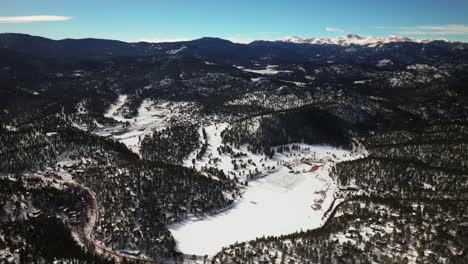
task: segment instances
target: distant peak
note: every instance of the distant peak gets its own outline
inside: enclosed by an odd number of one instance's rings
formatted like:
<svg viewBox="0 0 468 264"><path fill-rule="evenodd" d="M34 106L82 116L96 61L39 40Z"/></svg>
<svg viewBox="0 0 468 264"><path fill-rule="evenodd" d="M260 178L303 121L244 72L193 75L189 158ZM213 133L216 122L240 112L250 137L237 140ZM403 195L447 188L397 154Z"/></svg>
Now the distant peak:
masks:
<svg viewBox="0 0 468 264"><path fill-rule="evenodd" d="M345 36L349 39L363 39L361 36L353 34L349 34Z"/></svg>
<svg viewBox="0 0 468 264"><path fill-rule="evenodd" d="M188 42L199 43L227 43L231 44L233 43L229 40L224 39L215 37L204 37L197 39Z"/></svg>
<svg viewBox="0 0 468 264"><path fill-rule="evenodd" d="M280 41L295 43L306 43L304 39L294 36L289 36L284 38Z"/></svg>

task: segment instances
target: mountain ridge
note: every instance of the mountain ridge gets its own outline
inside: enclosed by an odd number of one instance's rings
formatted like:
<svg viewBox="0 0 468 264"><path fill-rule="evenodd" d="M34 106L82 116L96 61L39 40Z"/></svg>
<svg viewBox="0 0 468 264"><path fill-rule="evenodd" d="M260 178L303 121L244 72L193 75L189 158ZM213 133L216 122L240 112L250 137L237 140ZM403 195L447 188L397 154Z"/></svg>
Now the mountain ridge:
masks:
<svg viewBox="0 0 468 264"><path fill-rule="evenodd" d="M0 34L0 48L6 52L10 51L34 57L53 59L61 64L73 61L92 60L104 61L111 58L124 57L155 57L159 58L188 56L202 58L207 61L224 64L254 67L253 61L261 61L273 65L285 63L301 63L305 61L311 61L345 63L351 61L360 63L375 64L384 59L391 60L396 65L407 65L413 63L425 63L436 55L442 55L447 58L459 58L467 56L468 44L460 42L433 41L429 42L376 42L376 44L359 45L349 44L350 40L340 40L342 44L312 43L301 43L282 41L263 41L259 40L246 44L235 43L224 39L207 37L189 41L156 43L142 42L131 43L114 40L92 39L75 39L55 40L23 34L9 33ZM362 37L352 35L347 38L353 41L370 42ZM395 37L394 41L403 40Z"/></svg>
<svg viewBox="0 0 468 264"><path fill-rule="evenodd" d="M220 37L206 36L189 40L175 41L170 42L166 41L157 42L147 41L126 41L114 39L90 37L82 38L74 38L54 39L41 36L21 33L5 32L0 34L0 41L4 41L6 36L7 37L36 38L45 41L53 41L58 42L90 40L109 41L130 44L159 44L200 42L213 41L218 41L229 42L234 44L245 45L260 41L271 42L285 42L301 44L324 44L339 45L362 44L360 45L379 42L383 43L398 42L406 42L427 43L435 41L443 41L449 43L465 43L467 42L453 41L443 38L425 39L414 38L403 36L390 35L385 37L373 36L362 36L355 34L347 34L342 36L332 37L321 37L317 36L305 38L301 38L293 35L288 36L275 40L267 40L257 39L247 43L242 43L236 42L226 39ZM360 43L359 41L363 42L364 44Z"/></svg>

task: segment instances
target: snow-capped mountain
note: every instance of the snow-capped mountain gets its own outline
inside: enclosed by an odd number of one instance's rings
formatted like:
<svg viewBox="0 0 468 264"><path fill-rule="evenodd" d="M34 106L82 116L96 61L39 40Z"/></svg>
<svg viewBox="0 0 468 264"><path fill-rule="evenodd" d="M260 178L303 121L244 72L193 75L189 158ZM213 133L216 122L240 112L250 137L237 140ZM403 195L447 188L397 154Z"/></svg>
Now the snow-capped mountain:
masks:
<svg viewBox="0 0 468 264"><path fill-rule="evenodd" d="M360 36L352 34L349 34L344 36L340 36L333 38L315 37L303 39L298 37L292 36L286 37L276 41L283 42L295 43L304 44L328 44L345 46L352 45L373 45L386 43L397 42L407 42L424 43L428 43L437 40L448 41L444 39L420 39L398 36L379 37L365 36Z"/></svg>

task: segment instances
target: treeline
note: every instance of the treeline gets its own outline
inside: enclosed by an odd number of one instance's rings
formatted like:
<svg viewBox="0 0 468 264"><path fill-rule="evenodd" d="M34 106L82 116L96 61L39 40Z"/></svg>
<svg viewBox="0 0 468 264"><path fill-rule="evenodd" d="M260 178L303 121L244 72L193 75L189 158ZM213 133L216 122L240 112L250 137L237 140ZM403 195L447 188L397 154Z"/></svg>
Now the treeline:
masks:
<svg viewBox="0 0 468 264"><path fill-rule="evenodd" d="M461 124L457 122L449 123L445 122L443 126L436 124L413 130L397 130L362 138L361 141L369 152L369 156L360 160L344 162L337 164L333 171L341 185L354 184L363 189L367 190L371 195L379 197L438 199L468 199L467 193L468 189L468 143L466 135L468 134L468 124Z"/></svg>
<svg viewBox="0 0 468 264"><path fill-rule="evenodd" d="M97 191L96 195L100 205L99 210L100 219L96 232L96 238L104 242L107 247L116 250L127 248L138 250L155 259L175 256L175 241L165 225L181 220L190 215L201 215L224 208L232 203L231 199L226 198L224 193L236 192L235 182L226 179L222 181L212 179L201 174L195 170L162 162L139 161L126 166L89 166L81 172L74 173L74 179Z"/></svg>
<svg viewBox="0 0 468 264"><path fill-rule="evenodd" d="M169 127L162 130L153 132L153 134L145 137L141 143L141 154L144 159L155 161L162 161L180 164L188 157L191 152L198 148L199 144L199 134L198 132L199 126L194 124L188 124L186 125L178 125Z"/></svg>
<svg viewBox="0 0 468 264"><path fill-rule="evenodd" d="M208 173L222 180L214 180L194 170L177 165L166 159L156 161L140 160L136 154L127 149L125 145L110 139L99 137L72 127L67 118L38 119L34 124L26 125L17 124L14 129L2 127L0 154L0 173L12 173L37 172L44 177L71 180L87 187L95 193L98 204L98 216L95 237L109 248L116 251L126 249L134 250L154 259L166 258L175 256L175 242L166 225L180 220L190 215L201 215L225 208L232 203L232 196L227 194L237 192L235 182L216 170ZM80 225L89 220L84 210L91 204L89 197L70 188L66 193L46 187L44 192L31 191L25 202L43 210L42 214L68 216L68 220L71 224ZM12 190L3 194L5 203L1 203L0 211L21 207L21 203L7 202L16 197L14 191L20 191L26 180L20 177L16 186L9 184L1 187ZM198 133L196 125L189 128L181 127L166 131L177 131L170 134L176 142L182 134L187 133L191 135L186 141L195 143L190 148L198 146ZM183 150L171 152L175 161L181 159L181 153L189 154L191 150L180 145ZM175 149L173 141L166 141L166 147Z"/></svg>
<svg viewBox="0 0 468 264"><path fill-rule="evenodd" d="M349 186L364 191L361 198L354 196L353 200L340 205L323 227L277 237L264 237L248 242L235 244L225 248L216 256L215 263L363 263L447 263L461 264L468 261L468 234L466 229L468 198L468 174L466 168L467 146L466 138L468 124L463 120L447 120L405 129L378 131L357 139L370 154L366 157L361 159L339 163L333 168L332 173L340 185Z"/></svg>
<svg viewBox="0 0 468 264"><path fill-rule="evenodd" d="M338 208L337 217L333 218L324 226L317 229L299 232L278 237L264 237L248 242L235 244L225 248L214 258L214 263L309 263L313 264L324 263L354 263L358 264L381 263L447 263L459 264L464 263L468 260L466 253L468 249L467 230L461 225L468 217L466 209L467 202L450 202L432 203L412 201L366 199L349 202Z"/></svg>
<svg viewBox="0 0 468 264"><path fill-rule="evenodd" d="M301 142L309 144L324 144L347 149L351 147L350 135L348 135L348 129L352 128L343 120L335 116L316 108L306 107L308 108L301 108L296 111L279 112L274 114L250 118L236 122L228 129L222 132L223 144L229 143L237 147L243 144L249 144L249 150L255 153L263 153L271 157L274 153L271 148L275 146Z"/></svg>
<svg viewBox="0 0 468 264"><path fill-rule="evenodd" d="M60 260L66 263L75 263L79 264L92 263L115 263L94 254L92 248L80 246L70 232L74 231L79 233L84 231L85 226L89 224L88 211L91 197L88 192L73 185L54 182L53 180L45 181L39 177L16 174L0 178L0 231L0 247L3 251L2 255L9 251L9 256L19 263L49 263Z"/></svg>
<svg viewBox="0 0 468 264"><path fill-rule="evenodd" d="M138 156L127 149L125 145L119 142L105 138L97 136L70 126L66 121L56 117L51 117L55 122L46 119L42 119L30 125L16 128L12 131L4 132L0 134L0 171L13 173L18 172L42 169L53 166L57 163L58 159L67 160L90 158L97 162L102 164L113 163L118 164L126 160L137 160Z"/></svg>
<svg viewBox="0 0 468 264"><path fill-rule="evenodd" d="M18 252L10 255L16 255L18 263L33 263L42 264L56 262L75 264L112 264L116 262L94 254L79 246L73 238L69 228L58 217L45 217L6 223L0 223L0 229L3 235L0 239L0 248L7 248L12 252Z"/></svg>
<svg viewBox="0 0 468 264"><path fill-rule="evenodd" d="M0 177L0 219L5 222L12 222L26 220L41 217L54 217L59 216L68 223L70 228L79 232L83 231L84 227L89 224L88 211L92 198L90 193L85 190L71 184L67 184L50 181L45 181L37 177L17 174L11 177Z"/></svg>

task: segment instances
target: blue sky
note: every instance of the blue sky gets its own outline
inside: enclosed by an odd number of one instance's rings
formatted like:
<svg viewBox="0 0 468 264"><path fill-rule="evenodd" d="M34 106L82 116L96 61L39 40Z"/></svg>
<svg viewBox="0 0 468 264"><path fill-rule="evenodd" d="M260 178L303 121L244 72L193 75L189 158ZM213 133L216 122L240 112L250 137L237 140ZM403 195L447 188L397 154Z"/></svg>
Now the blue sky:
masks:
<svg viewBox="0 0 468 264"><path fill-rule="evenodd" d="M88 37L114 39L135 42L141 40L183 40L208 36L225 38L238 42L248 42L255 39L273 40L292 35L304 38L313 36L332 37L349 33L368 36L401 35L418 38L443 38L468 42L468 0L462 0L286 0L282 1L244 0L119 0L81 0L77 1L55 0L1 0L0 17L0 32L24 33L57 39L70 38L84 38Z"/></svg>

